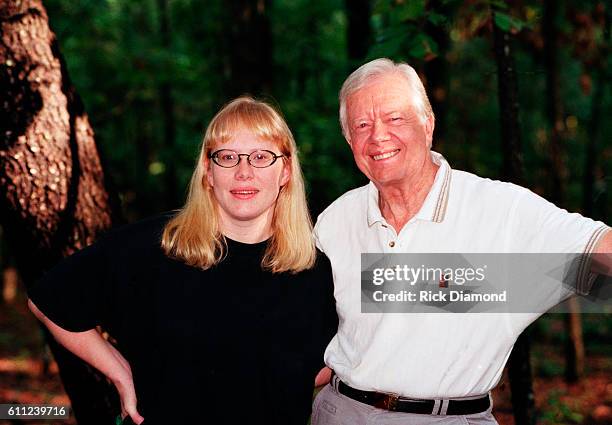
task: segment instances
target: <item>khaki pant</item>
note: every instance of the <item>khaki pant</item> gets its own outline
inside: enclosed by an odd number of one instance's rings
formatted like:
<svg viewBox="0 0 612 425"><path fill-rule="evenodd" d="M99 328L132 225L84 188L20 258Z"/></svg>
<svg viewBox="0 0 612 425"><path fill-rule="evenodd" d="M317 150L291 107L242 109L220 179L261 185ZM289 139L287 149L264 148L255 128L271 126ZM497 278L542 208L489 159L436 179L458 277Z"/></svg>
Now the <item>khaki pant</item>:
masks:
<svg viewBox="0 0 612 425"><path fill-rule="evenodd" d="M311 421L311 425L428 425L432 424L441 425L498 425L491 412L491 408L481 413L470 415L451 415L447 416L393 412L380 409L356 401L339 393L330 383L324 387L317 395L314 401Z"/></svg>

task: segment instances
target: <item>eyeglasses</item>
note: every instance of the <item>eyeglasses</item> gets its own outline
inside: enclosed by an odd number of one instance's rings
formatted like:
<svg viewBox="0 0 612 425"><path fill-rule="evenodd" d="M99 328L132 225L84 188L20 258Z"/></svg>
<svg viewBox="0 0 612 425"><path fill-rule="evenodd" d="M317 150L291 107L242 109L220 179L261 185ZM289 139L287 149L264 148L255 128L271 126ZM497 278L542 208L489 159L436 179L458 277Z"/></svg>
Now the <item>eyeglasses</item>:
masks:
<svg viewBox="0 0 612 425"><path fill-rule="evenodd" d="M265 168L274 164L278 158L285 157L287 155L278 155L273 152L266 150L257 150L249 154L244 153L240 154L232 150L222 149L209 154L209 158L213 160L215 164L225 168L231 168L237 166L243 156L247 157L247 160L250 165L256 168Z"/></svg>

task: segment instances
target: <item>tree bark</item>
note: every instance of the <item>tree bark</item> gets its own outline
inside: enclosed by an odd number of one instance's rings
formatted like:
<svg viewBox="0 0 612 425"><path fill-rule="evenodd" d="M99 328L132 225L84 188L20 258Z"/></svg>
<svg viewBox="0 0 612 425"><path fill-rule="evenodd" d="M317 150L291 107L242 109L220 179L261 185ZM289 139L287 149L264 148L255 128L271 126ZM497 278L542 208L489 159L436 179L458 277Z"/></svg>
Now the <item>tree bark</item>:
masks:
<svg viewBox="0 0 612 425"><path fill-rule="evenodd" d="M546 113L549 129L550 175L551 179L549 193L552 202L559 205L564 203L566 168L564 158L565 151L561 134L564 128L562 105L560 97L559 84L559 74L557 56L558 45L557 40L558 33L555 21L558 14L558 0L544 0L544 12L542 29L544 38L544 57L546 76Z"/></svg>
<svg viewBox="0 0 612 425"><path fill-rule="evenodd" d="M604 207L602 211L596 211L595 204L595 189L596 171L600 168L599 160L599 147L601 135L600 127L602 119L602 113L604 94L609 80L606 76L606 69L604 65L600 64L593 72L593 83L594 90L591 101L591 111L588 129L588 135L584 168L583 191L583 212L585 216L596 218L598 216L605 220L607 215ZM612 11L610 7L605 9L604 26L603 30L604 37L602 51L602 57L612 51L611 37ZM607 205L604 201L603 206Z"/></svg>
<svg viewBox="0 0 612 425"><path fill-rule="evenodd" d="M558 43L558 33L556 22L560 2L556 0L545 0L543 22L545 66L546 74L547 101L546 108L549 132L550 172L551 179L549 192L550 200L558 206L565 207L566 179L568 174L565 160L566 152L563 139L564 122L562 105L560 93L560 81L557 55ZM565 378L567 382L576 382L582 374L584 369L584 344L582 336L582 325L579 305L575 299L569 299L568 304L569 313L564 316L564 325L568 336L565 348Z"/></svg>
<svg viewBox="0 0 612 425"><path fill-rule="evenodd" d="M269 20L270 0L235 0L228 3L230 18L230 25L228 37L229 62L226 76L227 94L232 97L247 93L254 95L271 92L273 80L272 38Z"/></svg>
<svg viewBox="0 0 612 425"><path fill-rule="evenodd" d="M0 220L15 255L18 268L26 286L30 287L45 271L63 257L92 243L100 233L120 220L118 198L113 196L95 145L94 135L82 103L70 81L54 35L50 30L46 11L39 0L0 0L0 188ZM77 421L88 424L112 423L113 417L119 410L116 393L102 376L58 345L47 333L47 340L59 365L65 388L72 402ZM85 275L82 284L88 284Z"/></svg>
<svg viewBox="0 0 612 425"><path fill-rule="evenodd" d="M495 25L493 12L493 36L495 56L497 64L498 76L499 103L501 118L502 149L504 158L502 172L503 178L517 184L524 185L524 174L520 133L518 91L518 86L511 34ZM516 424L535 424L535 409L530 358L530 345L528 329L520 335L515 344L508 363L508 369L514 418Z"/></svg>
<svg viewBox="0 0 612 425"><path fill-rule="evenodd" d="M501 30L497 25L493 24L494 47L498 73L498 99L500 111L502 148L503 155L502 178L520 185L525 185L523 163L522 145L520 135L518 89L511 33Z"/></svg>
<svg viewBox="0 0 612 425"><path fill-rule="evenodd" d="M450 46L450 39L448 31L446 27L442 25L436 25L428 21L425 26L425 30L430 37L435 41L438 47L438 55L431 60L425 62L424 67L430 101L432 108L435 112L436 123L435 128L435 135L433 143L437 151L442 151L446 137L446 121L448 106L449 79L448 62L445 56ZM433 0L428 2L428 8L441 14L447 16L454 16L450 6L438 0Z"/></svg>

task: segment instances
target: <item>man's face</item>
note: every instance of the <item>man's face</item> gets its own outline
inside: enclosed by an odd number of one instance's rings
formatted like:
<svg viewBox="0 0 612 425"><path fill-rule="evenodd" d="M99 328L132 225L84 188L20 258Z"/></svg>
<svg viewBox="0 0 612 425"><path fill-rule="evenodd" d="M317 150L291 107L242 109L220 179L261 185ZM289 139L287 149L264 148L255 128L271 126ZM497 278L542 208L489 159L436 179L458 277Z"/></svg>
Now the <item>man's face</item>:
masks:
<svg viewBox="0 0 612 425"><path fill-rule="evenodd" d="M430 160L429 148L432 139L434 123L432 118L424 120L418 110L418 95L412 91L409 84L402 76L392 74L376 78L347 98L347 119L349 142L357 165L364 174L379 187L389 187L418 181L418 176L426 161Z"/></svg>

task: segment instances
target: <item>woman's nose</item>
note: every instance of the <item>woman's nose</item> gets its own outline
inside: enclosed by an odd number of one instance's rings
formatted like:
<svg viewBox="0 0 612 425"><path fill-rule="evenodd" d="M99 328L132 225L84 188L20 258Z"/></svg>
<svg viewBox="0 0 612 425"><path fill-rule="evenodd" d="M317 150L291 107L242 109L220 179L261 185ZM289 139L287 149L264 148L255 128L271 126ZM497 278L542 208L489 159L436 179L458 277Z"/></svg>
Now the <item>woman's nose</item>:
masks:
<svg viewBox="0 0 612 425"><path fill-rule="evenodd" d="M240 160L236 168L235 178L239 180L246 180L252 178L254 174L253 173L254 171L252 166L248 162L247 157L240 157Z"/></svg>

